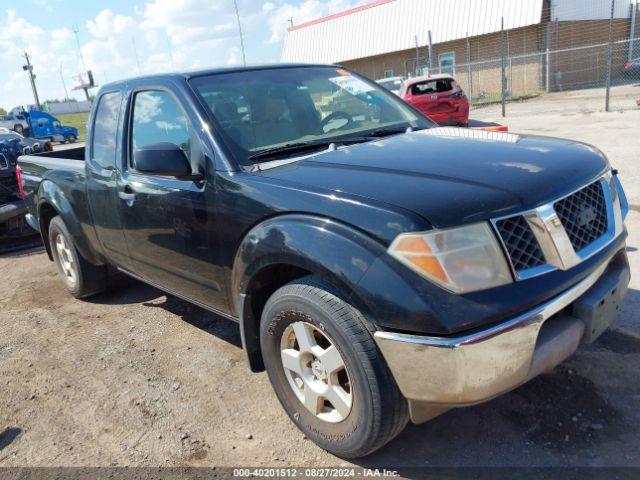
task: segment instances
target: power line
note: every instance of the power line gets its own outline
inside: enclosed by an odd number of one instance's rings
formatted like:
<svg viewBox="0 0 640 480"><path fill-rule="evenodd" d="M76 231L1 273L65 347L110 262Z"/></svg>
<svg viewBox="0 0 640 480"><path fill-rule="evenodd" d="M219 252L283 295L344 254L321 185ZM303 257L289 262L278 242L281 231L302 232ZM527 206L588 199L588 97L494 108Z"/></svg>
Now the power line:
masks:
<svg viewBox="0 0 640 480"><path fill-rule="evenodd" d="M246 66L246 62L245 49L244 45L243 34L240 19L237 2L237 0L234 0L235 11L237 19L237 23L239 32L241 46L241 50L243 62L243 65Z"/></svg>

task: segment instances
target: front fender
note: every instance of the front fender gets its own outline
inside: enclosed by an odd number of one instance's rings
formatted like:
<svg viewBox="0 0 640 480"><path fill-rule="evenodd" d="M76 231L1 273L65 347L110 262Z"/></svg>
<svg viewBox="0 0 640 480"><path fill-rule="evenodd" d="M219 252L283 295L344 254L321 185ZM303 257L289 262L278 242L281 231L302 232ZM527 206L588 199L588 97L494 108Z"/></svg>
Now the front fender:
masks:
<svg viewBox="0 0 640 480"><path fill-rule="evenodd" d="M45 243L50 258L52 258L48 241L48 232L45 223L45 219L42 213L45 205L51 206L62 219L73 238L74 243L79 252L86 260L95 265L102 265L104 263L99 254L92 248L81 220L76 213L74 208L62 189L58 185L51 181L43 180L40 186L38 196L38 220L43 239L47 239ZM73 204L77 205L78 201Z"/></svg>
<svg viewBox="0 0 640 480"><path fill-rule="evenodd" d="M369 321L373 314L361 300L356 289L359 281L376 260L385 250L384 246L359 230L332 219L312 215L288 214L269 219L251 229L244 238L237 250L232 275L230 304L239 320L242 342L252 371L263 370L259 341L259 318L255 318L251 307L251 296L252 280L263 277L262 272L268 272L271 268L284 265L307 271L326 280L337 289L338 293L362 312Z"/></svg>
<svg viewBox="0 0 640 480"><path fill-rule="evenodd" d="M239 295L246 293L254 276L263 269L275 265L288 265L309 271L328 280L343 293L351 294L355 289L359 281L378 257L385 251L385 247L359 230L332 219L312 215L293 214L274 217L256 226L247 233L237 250L232 275L232 298L230 304L238 310Z"/></svg>

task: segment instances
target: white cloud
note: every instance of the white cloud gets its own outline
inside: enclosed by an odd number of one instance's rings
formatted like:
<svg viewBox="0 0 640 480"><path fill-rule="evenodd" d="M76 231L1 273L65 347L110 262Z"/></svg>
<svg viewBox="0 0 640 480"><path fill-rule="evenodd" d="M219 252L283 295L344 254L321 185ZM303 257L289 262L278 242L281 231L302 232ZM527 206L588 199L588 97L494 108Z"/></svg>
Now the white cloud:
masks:
<svg viewBox="0 0 640 480"><path fill-rule="evenodd" d="M98 13L94 20L87 20L86 25L88 30L91 35L97 38L105 38L117 35L123 32L134 30L137 26L136 23L132 17L115 14L110 9L105 9Z"/></svg>

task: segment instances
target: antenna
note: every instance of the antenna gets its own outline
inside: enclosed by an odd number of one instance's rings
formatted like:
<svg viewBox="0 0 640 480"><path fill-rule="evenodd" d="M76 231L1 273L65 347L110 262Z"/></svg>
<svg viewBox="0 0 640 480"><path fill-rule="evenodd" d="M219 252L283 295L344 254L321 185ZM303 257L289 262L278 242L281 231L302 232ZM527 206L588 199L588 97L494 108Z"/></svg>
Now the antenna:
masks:
<svg viewBox="0 0 640 480"><path fill-rule="evenodd" d="M171 45L171 41L168 35L166 38L166 40L167 46L172 68L175 68L174 62L174 58L172 49Z"/></svg>
<svg viewBox="0 0 640 480"><path fill-rule="evenodd" d="M243 34L240 19L237 2L237 0L234 0L235 11L237 19L238 28L240 37L241 49L243 61L243 65L246 66L246 62L245 49L244 45Z"/></svg>
<svg viewBox="0 0 640 480"><path fill-rule="evenodd" d="M81 47L79 39L79 29L77 24L74 24L73 28L73 32L75 36L78 53L83 69L84 72L87 72L87 70L83 56L81 51Z"/></svg>
<svg viewBox="0 0 640 480"><path fill-rule="evenodd" d="M138 73L141 73L141 67L139 59L137 47L134 36L131 36L133 47L134 54L138 70Z"/></svg>

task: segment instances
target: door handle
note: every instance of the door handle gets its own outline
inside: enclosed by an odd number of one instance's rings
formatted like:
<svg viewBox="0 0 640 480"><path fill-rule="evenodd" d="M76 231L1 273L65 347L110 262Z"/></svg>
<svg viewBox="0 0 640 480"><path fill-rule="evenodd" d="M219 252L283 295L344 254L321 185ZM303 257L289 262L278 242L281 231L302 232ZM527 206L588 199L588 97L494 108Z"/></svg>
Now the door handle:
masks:
<svg viewBox="0 0 640 480"><path fill-rule="evenodd" d="M135 194L131 193L122 192L118 192L118 195L120 199L127 201L131 201L131 202L135 200Z"/></svg>
<svg viewBox="0 0 640 480"><path fill-rule="evenodd" d="M123 200L126 201L129 206L131 206L133 202L134 202L136 197L131 186L129 185L125 185L123 191L119 192L118 193L118 197Z"/></svg>

